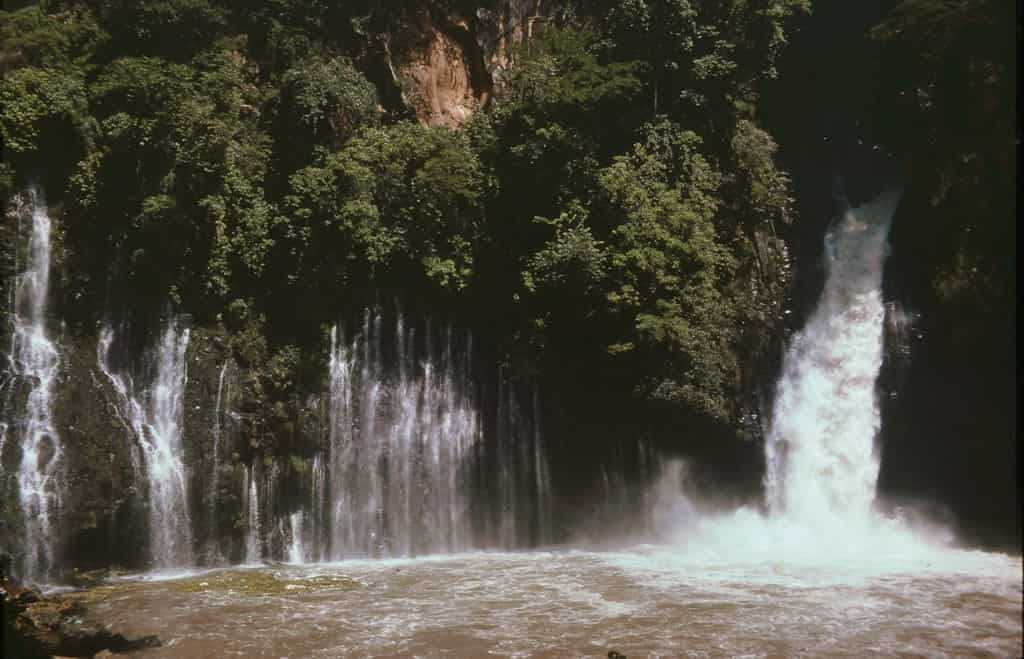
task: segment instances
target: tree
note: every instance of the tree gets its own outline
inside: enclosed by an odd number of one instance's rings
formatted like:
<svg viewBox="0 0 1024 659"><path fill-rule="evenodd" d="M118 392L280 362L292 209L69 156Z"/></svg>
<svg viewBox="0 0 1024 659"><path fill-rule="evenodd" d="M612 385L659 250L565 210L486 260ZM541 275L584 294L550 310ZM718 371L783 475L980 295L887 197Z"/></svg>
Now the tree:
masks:
<svg viewBox="0 0 1024 659"><path fill-rule="evenodd" d="M427 128L408 122L389 127L364 129L320 166L309 166L292 175L285 203L289 218L283 229L293 262L290 272L293 282L348 284L355 282L364 285L389 272L408 272L449 290L464 288L471 275L480 222L480 198L483 182L480 164L464 136L443 128Z"/></svg>
<svg viewBox="0 0 1024 659"><path fill-rule="evenodd" d="M655 399L681 403L695 411L723 421L730 417L731 397L738 384L732 325L736 314L726 291L736 266L733 256L715 233L714 215L719 205L715 197L721 176L699 152L701 141L695 134L663 121L648 127L646 141L635 146L632 153L619 157L600 173L601 211L612 227L609 240L611 250L608 299L612 313L624 320L622 337L607 347L613 354L633 354L645 368L640 393Z"/></svg>

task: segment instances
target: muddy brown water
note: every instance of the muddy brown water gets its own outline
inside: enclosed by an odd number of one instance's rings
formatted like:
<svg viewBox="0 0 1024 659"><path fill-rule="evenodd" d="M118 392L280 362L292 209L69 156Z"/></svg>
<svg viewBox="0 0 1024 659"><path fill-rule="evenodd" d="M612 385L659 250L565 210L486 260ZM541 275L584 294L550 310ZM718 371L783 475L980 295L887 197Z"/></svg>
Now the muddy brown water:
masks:
<svg viewBox="0 0 1024 659"><path fill-rule="evenodd" d="M963 551L945 565L884 564L816 565L757 562L712 564L682 559L669 549L647 546L613 552L578 551L476 554L403 560L341 562L331 564L238 568L182 576L142 575L87 591L89 614L129 637L156 634L164 646L135 655L155 658L250 657L255 658L360 657L605 657L610 649L634 657L794 657L805 656L1014 657L1022 655L1021 559L999 555Z"/></svg>

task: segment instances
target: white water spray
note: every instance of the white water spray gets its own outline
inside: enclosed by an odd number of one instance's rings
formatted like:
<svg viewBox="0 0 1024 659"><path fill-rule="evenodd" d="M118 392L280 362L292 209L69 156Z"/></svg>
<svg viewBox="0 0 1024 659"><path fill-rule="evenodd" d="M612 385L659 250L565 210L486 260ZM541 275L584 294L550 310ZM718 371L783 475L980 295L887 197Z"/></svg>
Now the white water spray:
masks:
<svg viewBox="0 0 1024 659"><path fill-rule="evenodd" d="M25 270L14 281L13 327L9 360L12 375L26 383L29 389L24 412L13 429L21 451L21 458L17 477L20 507L23 521L23 556L20 568L24 578L37 579L48 577L54 568L53 518L60 505L60 471L63 449L54 423L51 396L61 366L58 350L48 337L45 318L49 283L51 223L41 190L29 189L32 223ZM8 429L5 425L0 434L0 448L5 441Z"/></svg>
<svg viewBox="0 0 1024 659"><path fill-rule="evenodd" d="M692 498L684 464L670 460L664 464L659 488L653 489L658 539L673 543L678 561L703 565L748 564L794 565L825 570L899 571L916 569L923 565L955 564L963 556L950 548L952 537L948 530L922 521L910 526L903 519L885 517L873 509L880 461L874 445L881 421L875 385L882 364L884 315L881 286L888 228L900 195L891 191L868 203L849 210L831 227L825 240L828 272L821 301L787 351L779 383L766 450L767 470L765 479L768 516L746 506L724 514L697 494Z"/></svg>
<svg viewBox="0 0 1024 659"><path fill-rule="evenodd" d="M849 209L829 231L825 239L828 272L821 300L802 331L796 335L784 359L783 374L779 381L767 445L767 501L771 512L817 526L864 524L870 522L880 462L874 444L881 423L875 387L883 356L884 308L881 289L888 230L900 193L890 192L857 208Z"/></svg>

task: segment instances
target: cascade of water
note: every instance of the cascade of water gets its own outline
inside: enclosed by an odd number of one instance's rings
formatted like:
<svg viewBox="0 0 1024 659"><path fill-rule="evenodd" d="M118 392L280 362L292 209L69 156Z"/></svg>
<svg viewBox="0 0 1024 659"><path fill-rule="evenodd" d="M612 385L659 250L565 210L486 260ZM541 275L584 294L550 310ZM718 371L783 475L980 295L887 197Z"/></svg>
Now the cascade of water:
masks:
<svg viewBox="0 0 1024 659"><path fill-rule="evenodd" d="M653 530L653 520L658 497L671 490L672 484L665 485L664 458L649 440L642 437L631 443L625 442L614 445L600 460L594 484L594 495L580 511L589 518L576 530L582 538L590 540L614 537L640 537Z"/></svg>
<svg viewBox="0 0 1024 659"><path fill-rule="evenodd" d="M110 355L115 336L114 329L105 324L100 331L97 349L97 363L100 370L112 385L118 397L118 403L115 408L123 424L130 430L135 441L129 443L129 452L132 464L135 482L140 482L144 477L144 469L138 443L144 435L145 410L133 396L134 382L131 376L116 373L110 365Z"/></svg>
<svg viewBox="0 0 1024 659"><path fill-rule="evenodd" d="M20 568L24 578L37 579L48 577L54 568L53 518L61 502L60 471L63 449L54 423L51 396L60 366L59 352L47 335L45 317L49 284L51 220L41 191L33 188L28 191L31 205L32 225L25 270L13 281L12 335L9 360L12 376L26 382L29 388L24 413L17 421L14 428L21 454L17 480L23 527L24 550ZM0 448L6 439L7 426L0 434Z"/></svg>
<svg viewBox="0 0 1024 659"><path fill-rule="evenodd" d="M453 355L454 338L449 327L443 330L440 342L435 341L428 322L422 354L417 361L415 332L407 330L401 312L396 313L394 332L394 368L387 366L381 346L383 316L379 309L367 309L360 331L347 341L337 326L331 333L330 371L329 440L326 484L329 490L329 557L404 555L428 552L448 552L469 547L471 542L471 522L468 512L468 472L471 450L479 438L479 425L472 399L469 375Z"/></svg>
<svg viewBox="0 0 1024 659"><path fill-rule="evenodd" d="M881 423L875 385L882 362L884 309L881 288L889 225L900 194L890 191L872 202L847 210L828 232L825 240L828 272L821 300L802 331L796 335L784 359L783 374L779 381L766 450L767 463L766 484L768 505L772 513L815 525L863 523L869 520L880 465L873 444Z"/></svg>
<svg viewBox="0 0 1024 659"><path fill-rule="evenodd" d="M472 374L472 337L458 338L450 326L437 327L427 320L418 334L397 306L389 327L380 308L366 309L359 330L348 335L337 325L330 334L327 447L313 457L308 504L293 516L290 555L307 560L334 560L355 556L402 556L463 550L479 545L484 528L489 529L491 540L507 547L548 540L550 484L537 409L525 411L511 387L501 389L499 432L489 455L498 477L480 485L476 477L482 457L483 431ZM479 517L491 499L501 501L494 520Z"/></svg>
<svg viewBox="0 0 1024 659"><path fill-rule="evenodd" d="M112 383L119 396L122 415L141 447L141 455L149 488L148 502L151 539L150 551L154 565L161 568L186 566L192 564L192 532L187 500L187 479L182 457L181 439L184 395L187 377L185 356L191 332L172 319L163 332L156 353L156 374L151 386L137 397L132 378L113 372L109 365L109 354L114 338L113 330L108 327L102 328L98 350L99 367Z"/></svg>
<svg viewBox="0 0 1024 659"><path fill-rule="evenodd" d="M532 399L533 436L534 442L532 449L533 454L534 488L536 496L536 511L538 532L536 540L540 544L548 543L552 540L551 484L543 437L541 421L542 415L540 404L539 388L534 385Z"/></svg>
<svg viewBox="0 0 1024 659"><path fill-rule="evenodd" d="M245 502L246 516L245 557L245 562L249 564L259 563L262 559L261 524L259 489L254 467L246 467L244 472L243 489L243 498Z"/></svg>

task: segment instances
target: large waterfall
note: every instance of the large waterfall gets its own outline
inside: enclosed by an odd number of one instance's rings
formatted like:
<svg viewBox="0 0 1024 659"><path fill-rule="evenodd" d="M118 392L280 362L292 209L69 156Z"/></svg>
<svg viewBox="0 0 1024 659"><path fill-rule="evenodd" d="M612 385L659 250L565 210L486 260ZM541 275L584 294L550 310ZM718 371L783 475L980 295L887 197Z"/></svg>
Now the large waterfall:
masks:
<svg viewBox="0 0 1024 659"><path fill-rule="evenodd" d="M690 557L738 560L823 563L912 558L924 547L949 543L949 531L917 521L912 530L898 515L890 518L877 513L875 503L880 457L875 445L881 422L876 387L884 352L885 307L882 296L883 266L888 252L887 233L901 193L893 190L857 207L847 209L829 226L824 243L827 274L820 300L803 328L794 337L784 357L765 447L766 469L764 481L768 516L748 506L725 513L703 492L694 492L683 463L668 461L663 466L660 483L653 493L657 534L677 545Z"/></svg>
<svg viewBox="0 0 1024 659"><path fill-rule="evenodd" d="M192 533L187 497L187 477L182 455L182 430L184 393L187 380L185 356L191 331L172 318L162 332L152 362L152 381L143 391L135 391L133 377L112 372L109 362L109 354L114 338L113 330L107 327L102 330L98 350L99 365L118 393L124 418L141 450L143 465L137 465L137 474L144 476L148 484L148 497L151 556L154 566L162 568L187 566L192 564Z"/></svg>
<svg viewBox="0 0 1024 659"><path fill-rule="evenodd" d="M31 207L31 231L24 271L13 281L12 329L9 367L11 376L25 383L28 390L23 413L14 421L13 436L21 452L17 480L21 515L23 522L21 573L28 578L38 579L50 576L54 565L54 516L60 504L60 474L62 447L54 422L51 397L60 366L59 352L46 333L46 311L50 271L51 223L42 192L34 187L28 194ZM8 432L6 424L0 431L0 450Z"/></svg>
<svg viewBox="0 0 1024 659"><path fill-rule="evenodd" d="M778 386L767 445L766 495L771 512L812 524L866 522L870 516L880 464L874 444L881 423L875 387L883 356L884 309L881 286L890 220L900 196L892 191L856 208L848 209L826 234L827 277L819 304L788 350Z"/></svg>

